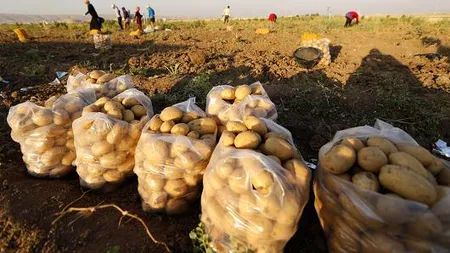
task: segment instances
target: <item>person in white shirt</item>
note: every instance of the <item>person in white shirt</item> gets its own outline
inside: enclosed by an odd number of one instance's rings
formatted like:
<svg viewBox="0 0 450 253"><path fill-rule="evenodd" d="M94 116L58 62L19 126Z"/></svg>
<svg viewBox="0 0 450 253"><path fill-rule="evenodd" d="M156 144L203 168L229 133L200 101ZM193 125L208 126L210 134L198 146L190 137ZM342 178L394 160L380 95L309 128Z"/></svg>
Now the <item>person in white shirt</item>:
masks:
<svg viewBox="0 0 450 253"><path fill-rule="evenodd" d="M222 14L224 21L224 23L228 23L230 18L230 6L228 6L224 9L223 14L223 16Z"/></svg>
<svg viewBox="0 0 450 253"><path fill-rule="evenodd" d="M121 12L120 14L120 10L114 3L112 6L113 11L114 9L115 11L115 12L118 22L119 25L121 30L123 30L122 19Z"/></svg>

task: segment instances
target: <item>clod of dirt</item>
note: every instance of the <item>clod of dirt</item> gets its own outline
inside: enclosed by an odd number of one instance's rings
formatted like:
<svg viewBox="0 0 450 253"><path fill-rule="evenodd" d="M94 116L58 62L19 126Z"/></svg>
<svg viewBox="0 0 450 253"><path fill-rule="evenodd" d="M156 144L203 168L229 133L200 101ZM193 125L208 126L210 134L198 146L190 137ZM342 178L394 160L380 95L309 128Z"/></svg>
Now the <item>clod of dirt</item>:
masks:
<svg viewBox="0 0 450 253"><path fill-rule="evenodd" d="M17 91L13 91L11 94L12 99L13 98L17 98L18 96L18 92Z"/></svg>
<svg viewBox="0 0 450 253"><path fill-rule="evenodd" d="M437 76L436 83L437 85L447 87L445 86L450 87L450 75L442 75L438 77Z"/></svg>
<svg viewBox="0 0 450 253"><path fill-rule="evenodd" d="M206 61L206 54L200 51L192 51L188 53L188 56L191 62L192 63L196 65L203 65Z"/></svg>

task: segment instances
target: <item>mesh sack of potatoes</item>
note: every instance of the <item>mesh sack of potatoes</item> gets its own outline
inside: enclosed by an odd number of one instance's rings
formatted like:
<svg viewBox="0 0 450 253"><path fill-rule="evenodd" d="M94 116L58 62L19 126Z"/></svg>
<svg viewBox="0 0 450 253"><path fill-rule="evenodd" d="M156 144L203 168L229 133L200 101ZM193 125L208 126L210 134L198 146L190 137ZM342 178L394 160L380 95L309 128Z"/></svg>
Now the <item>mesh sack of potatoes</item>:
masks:
<svg viewBox="0 0 450 253"><path fill-rule="evenodd" d="M8 122L12 130L11 135L12 139L20 144L24 161L30 174L37 177L51 177L55 178L64 176L73 170L72 164L75 159L75 151L73 134L71 125L74 120L81 116L81 110L87 105L95 101L95 95L92 89L90 89L66 94L58 98L52 105L52 109L44 107L38 106L30 102L26 102L18 105L11 108L8 115Z"/></svg>
<svg viewBox="0 0 450 253"><path fill-rule="evenodd" d="M225 85L215 87L208 93L207 98L206 110L207 114L216 117L224 124L228 121L232 120L241 122L244 116L254 116L266 118L274 120L278 117L277 112L274 104L268 96L261 83L257 82L251 85L240 85L236 87Z"/></svg>
<svg viewBox="0 0 450 253"><path fill-rule="evenodd" d="M301 45L301 47L313 47L318 49L322 51L323 55L321 59L318 64L318 65L327 66L331 63L330 45L331 41L327 38L323 38L321 39L314 39L302 40Z"/></svg>
<svg viewBox="0 0 450 253"><path fill-rule="evenodd" d="M204 223L206 231L211 241L210 247L217 252L281 252L288 241L295 233L297 229L297 223L308 200L311 175L301 156L296 149L289 131L270 120L248 116L243 123L227 124L227 130L223 132L219 142L214 151L205 173L203 182L204 186L201 199L202 213L201 219Z"/></svg>
<svg viewBox="0 0 450 253"><path fill-rule="evenodd" d="M145 211L162 212L169 214L181 214L189 210L190 204L199 198L201 191L201 183L204 171L208 163L216 142L217 125L214 119L206 117L205 113L195 104L195 99L192 98L184 102L165 108L160 115L155 115L145 127L139 141L136 151L134 171L137 175L139 184L138 188L142 201L142 206Z"/></svg>
<svg viewBox="0 0 450 253"><path fill-rule="evenodd" d="M135 89L130 89L111 99L104 97L99 99L95 103L84 108L82 117L73 122L73 130L75 138L77 172L80 177L80 184L84 187L107 192L115 190L124 180L133 174L134 160L134 152L143 127L153 115L153 111L151 101L145 94Z"/></svg>
<svg viewBox="0 0 450 253"><path fill-rule="evenodd" d="M106 97L111 98L126 90L134 87L134 85L131 77L127 75L123 75L115 78L115 75L99 70L94 70L86 75L82 73L78 73L77 75L70 75L67 82L66 88L68 92L75 90L90 88L95 88L97 98Z"/></svg>
<svg viewBox="0 0 450 253"><path fill-rule="evenodd" d="M321 148L319 154L319 167L314 185L315 206L327 239L330 252L450 252L450 170L444 161L436 157L424 148L418 145L416 141L404 131L378 120L374 127L366 126L353 128L337 132L332 140Z"/></svg>

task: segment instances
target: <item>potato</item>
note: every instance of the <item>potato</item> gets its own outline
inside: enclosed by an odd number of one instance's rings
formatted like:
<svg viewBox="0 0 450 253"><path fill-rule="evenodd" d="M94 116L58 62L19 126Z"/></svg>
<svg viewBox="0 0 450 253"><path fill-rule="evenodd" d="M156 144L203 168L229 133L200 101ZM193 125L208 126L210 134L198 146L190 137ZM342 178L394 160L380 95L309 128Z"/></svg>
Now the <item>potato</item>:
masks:
<svg viewBox="0 0 450 253"><path fill-rule="evenodd" d="M324 155L320 162L321 167L326 171L333 174L340 174L345 172L349 170L354 164L356 159L356 155L355 150L344 145L337 145L334 147Z"/></svg>
<svg viewBox="0 0 450 253"><path fill-rule="evenodd" d="M263 196L259 195L256 199L256 203L262 216L267 219L269 219L276 220L281 208L281 201L283 200L278 199L283 197L281 196L274 196L274 194L266 194ZM270 189L267 190L270 191Z"/></svg>
<svg viewBox="0 0 450 253"><path fill-rule="evenodd" d="M54 147L47 150L41 155L41 159L40 160L44 166L53 166L61 162L61 160L68 150L67 148L63 147Z"/></svg>
<svg viewBox="0 0 450 253"><path fill-rule="evenodd" d="M436 201L437 197L437 190L435 185L423 177L418 174L413 170L409 168L405 167L401 167L396 165L386 165L381 168L379 176L379 182L386 188L399 195L408 199L420 202L426 204L431 205Z"/></svg>
<svg viewBox="0 0 450 253"><path fill-rule="evenodd" d="M122 114L123 118L123 120L129 123L131 123L134 119L135 121L135 116L131 110L124 110Z"/></svg>
<svg viewBox="0 0 450 253"><path fill-rule="evenodd" d="M165 162L169 157L170 153L169 145L165 142L160 140L151 140L148 142L146 142L142 149L143 152L148 160L151 161L156 164Z"/></svg>
<svg viewBox="0 0 450 253"><path fill-rule="evenodd" d="M243 100L244 99L249 95L251 95L252 90L250 86L246 85L238 85L235 91L235 98L239 100Z"/></svg>
<svg viewBox="0 0 450 253"><path fill-rule="evenodd" d="M175 107L167 107L161 112L160 116L161 120L166 121L178 121L182 118L183 114L182 111Z"/></svg>
<svg viewBox="0 0 450 253"><path fill-rule="evenodd" d="M187 185L193 187L199 185L202 179L202 175L198 174L189 174L184 177L184 181L185 181Z"/></svg>
<svg viewBox="0 0 450 253"><path fill-rule="evenodd" d="M274 105L270 100L266 99L260 99L258 102L258 106L256 106L266 111L270 111L274 109L275 107Z"/></svg>
<svg viewBox="0 0 450 253"><path fill-rule="evenodd" d="M417 240L416 238L412 239L406 239L406 238L402 241L404 241L405 245L409 251L409 252L424 253L432 253L433 251L433 246L431 242L426 240Z"/></svg>
<svg viewBox="0 0 450 253"><path fill-rule="evenodd" d="M188 191L188 187L184 180L182 179L175 179L173 180L167 180L166 185L165 183L164 189L169 195L175 198L179 198L185 195Z"/></svg>
<svg viewBox="0 0 450 253"><path fill-rule="evenodd" d="M83 116L87 114L87 113L94 112L99 112L101 108L94 104L90 104L92 105L88 105L83 108L82 113Z"/></svg>
<svg viewBox="0 0 450 253"><path fill-rule="evenodd" d="M272 186L274 182L274 178L272 174L268 171L267 170L263 170L258 173L252 176L251 178L251 182L254 188L259 192L265 195L269 193L271 190Z"/></svg>
<svg viewBox="0 0 450 253"><path fill-rule="evenodd" d="M125 97L122 101L121 103L127 108L130 108L134 106L135 105L139 105L140 103L136 98L132 97Z"/></svg>
<svg viewBox="0 0 450 253"><path fill-rule="evenodd" d="M137 119L139 119L143 116L147 114L147 112L144 106L140 105L134 105L131 109L131 110Z"/></svg>
<svg viewBox="0 0 450 253"><path fill-rule="evenodd" d="M360 149L357 154L357 159L359 166L360 166L365 170L371 172L378 172L382 166L386 165L388 163L388 159L384 152L380 149L377 147L367 147Z"/></svg>
<svg viewBox="0 0 450 253"><path fill-rule="evenodd" d="M263 89L262 85L258 84L259 85L254 85L252 88L252 94L258 95L262 95L263 91Z"/></svg>
<svg viewBox="0 0 450 253"><path fill-rule="evenodd" d="M339 202L345 211L347 211L353 218L369 227L373 229L379 229L386 224L378 217L372 213L367 211L366 208L360 206L359 199L346 193L342 192L339 195Z"/></svg>
<svg viewBox="0 0 450 253"><path fill-rule="evenodd" d="M406 251L404 245L393 237L386 235L381 232L368 232L364 233L360 240L361 246L361 253L388 253L392 252L405 253Z"/></svg>
<svg viewBox="0 0 450 253"><path fill-rule="evenodd" d="M107 115L108 115L116 119L121 120L123 119L123 116L122 111L116 108L114 109L110 109L112 110L107 111Z"/></svg>
<svg viewBox="0 0 450 253"><path fill-rule="evenodd" d="M102 167L109 168L115 168L126 161L127 157L127 154L124 152L117 151L113 151L100 157L100 164Z"/></svg>
<svg viewBox="0 0 450 253"><path fill-rule="evenodd" d="M415 221L412 222L407 224L407 233L413 236L415 236L421 238L434 238L438 236L442 233L443 229L442 225L440 221L436 216L436 215L431 212L427 212L422 215L423 216L418 217Z"/></svg>
<svg viewBox="0 0 450 253"><path fill-rule="evenodd" d="M113 151L114 149L114 145L106 141L99 141L101 142L97 142L92 145L91 150L92 154L99 157L109 153Z"/></svg>
<svg viewBox="0 0 450 253"><path fill-rule="evenodd" d="M333 230L330 236L330 246L335 245L337 242L345 251L342 252L355 252L355 253L359 252L360 246L360 237L357 231L350 227L348 223L344 219L339 216L338 215L334 222L333 226Z"/></svg>
<svg viewBox="0 0 450 253"><path fill-rule="evenodd" d="M67 153L66 153L63 157L61 161L61 164L67 166L71 166L73 161L76 159L76 155L75 152L71 151Z"/></svg>
<svg viewBox="0 0 450 253"><path fill-rule="evenodd" d="M133 121L129 124L128 135L135 140L138 140L140 137L142 130L142 123L141 125L139 121Z"/></svg>
<svg viewBox="0 0 450 253"><path fill-rule="evenodd" d="M235 95L235 89L230 87L226 87L228 88L223 89L220 94L222 99L227 100L234 100L236 98Z"/></svg>
<svg viewBox="0 0 450 253"><path fill-rule="evenodd" d="M341 144L349 147L354 149L354 150L358 151L363 148L365 147L362 141L357 138L347 137L342 140Z"/></svg>
<svg viewBox="0 0 450 253"><path fill-rule="evenodd" d="M106 112L108 112L112 110L121 110L119 111L126 109L123 106L123 105L116 101L111 100L106 102L105 103L104 105L103 108Z"/></svg>
<svg viewBox="0 0 450 253"><path fill-rule="evenodd" d="M44 104L44 105L46 108L50 108L51 109L54 103L58 98L60 96L52 96L46 100Z"/></svg>
<svg viewBox="0 0 450 253"><path fill-rule="evenodd" d="M286 141L288 141L287 135L286 137L284 134L277 132L268 132L268 133L264 135L264 139L266 140L271 137L274 137L285 140Z"/></svg>
<svg viewBox="0 0 450 253"><path fill-rule="evenodd" d="M368 190L378 192L380 187L377 178L373 173L369 172L360 172L354 175L353 174L352 180L353 184Z"/></svg>
<svg viewBox="0 0 450 253"><path fill-rule="evenodd" d="M407 167L428 180L433 183L436 184L436 180L430 172L424 168L422 164L416 159L412 156L407 153L403 152L394 152L396 153L391 153L389 156L389 163L394 165L398 165L403 167Z"/></svg>
<svg viewBox="0 0 450 253"><path fill-rule="evenodd" d="M110 98L106 97L103 97L99 99L93 104L99 107L100 108L105 107L103 106L107 103L106 102L110 101Z"/></svg>
<svg viewBox="0 0 450 253"><path fill-rule="evenodd" d="M275 137L271 137L266 140L266 141L264 145L264 153L268 155L274 155L284 161L293 157L295 151L292 145L286 141Z"/></svg>
<svg viewBox="0 0 450 253"><path fill-rule="evenodd" d="M246 229L247 237L256 237L255 239L260 242L265 239L269 239L270 237L271 232L273 228L273 224L272 224L271 220L267 219L267 218L256 215L252 216L249 216L245 217L245 221L246 220L253 226L248 226Z"/></svg>
<svg viewBox="0 0 450 253"><path fill-rule="evenodd" d="M160 130L163 133L170 133L172 128L175 126L175 122L173 121L166 121L161 125Z"/></svg>
<svg viewBox="0 0 450 253"><path fill-rule="evenodd" d="M443 160L439 158L433 157L433 159L432 163L431 163L425 168L434 176L436 176L444 169L445 165Z"/></svg>
<svg viewBox="0 0 450 253"><path fill-rule="evenodd" d="M228 121L225 126L227 130L235 134L237 134L248 130L247 127L243 124L239 122L232 121Z"/></svg>
<svg viewBox="0 0 450 253"><path fill-rule="evenodd" d="M83 112L80 111L72 113L71 117L71 121L74 121L82 116L82 113Z"/></svg>
<svg viewBox="0 0 450 253"><path fill-rule="evenodd" d="M149 126L151 130L156 131L160 131L160 128L161 126L164 122L160 119L159 115L157 115L153 117L150 121Z"/></svg>
<svg viewBox="0 0 450 253"><path fill-rule="evenodd" d="M437 175L437 179L440 185L449 186L450 186L450 169L446 168L445 168Z"/></svg>
<svg viewBox="0 0 450 253"><path fill-rule="evenodd" d="M279 211L277 215L277 219L276 219L278 223L286 225L293 225L300 214L301 208L300 210L300 205L295 196L291 194L287 193L284 197L282 204L282 208Z"/></svg>
<svg viewBox="0 0 450 253"><path fill-rule="evenodd" d="M198 139L200 138L200 134L198 132L194 131L190 131L186 136L191 138Z"/></svg>
<svg viewBox="0 0 450 253"><path fill-rule="evenodd" d="M381 137L370 137L367 141L367 145L370 147L377 147L387 155L398 151L394 144L385 138Z"/></svg>
<svg viewBox="0 0 450 253"><path fill-rule="evenodd" d="M104 83L108 82L114 79L116 77L112 74L110 74L108 73L103 75L97 79L97 83L101 84Z"/></svg>
<svg viewBox="0 0 450 253"><path fill-rule="evenodd" d="M390 224L402 224L409 220L413 217L414 213L414 205L410 205L408 201L404 200L399 196L395 194L389 193L382 196L377 197L375 212L385 221Z"/></svg>
<svg viewBox="0 0 450 253"><path fill-rule="evenodd" d="M166 206L166 210L167 214L172 215L176 215L184 213L188 210L189 206L187 202L185 200L181 199L169 199Z"/></svg>
<svg viewBox="0 0 450 253"><path fill-rule="evenodd" d="M107 73L101 70L94 70L89 73L89 77L93 79L98 79L102 76L106 74Z"/></svg>
<svg viewBox="0 0 450 253"><path fill-rule="evenodd" d="M51 110L45 109L41 109L43 110L39 110L33 114L31 118L34 124L35 124L38 126L45 126L51 124L53 121L53 115Z"/></svg>
<svg viewBox="0 0 450 253"><path fill-rule="evenodd" d="M420 146L408 144L397 144L397 146L398 150L407 153L415 158L420 162L426 167L428 166L435 161L435 157L427 150L424 148Z"/></svg>
<svg viewBox="0 0 450 253"><path fill-rule="evenodd" d="M241 194L239 200L239 205L238 203L239 208L239 212L243 215L255 215L259 213L259 207L256 206L256 200L253 196L252 194Z"/></svg>
<svg viewBox="0 0 450 253"><path fill-rule="evenodd" d="M244 123L246 127L250 130L257 132L259 135L264 136L267 132L268 131L265 122L253 116L249 116L244 119Z"/></svg>
<svg viewBox="0 0 450 253"><path fill-rule="evenodd" d="M103 179L104 177L105 181L113 183L117 183L123 180L124 179L124 175L120 172L116 170L112 169L107 171L103 174Z"/></svg>
<svg viewBox="0 0 450 253"><path fill-rule="evenodd" d="M300 180L301 184L309 184L310 180L311 180L312 174L310 170L304 162L299 159L295 158L285 162L283 165L284 168L294 173L299 180Z"/></svg>
<svg viewBox="0 0 450 253"><path fill-rule="evenodd" d="M240 133L235 137L234 142L235 147L241 149L255 149L259 145L261 140L259 135L251 131L246 131L241 133Z"/></svg>
<svg viewBox="0 0 450 253"><path fill-rule="evenodd" d="M197 119L192 121L188 123L188 125L191 131L195 131L199 133L201 135L208 134L212 134L216 133L217 129L217 125L214 119L210 118L200 118L202 119Z"/></svg>
<svg viewBox="0 0 450 253"><path fill-rule="evenodd" d="M120 164L117 168L118 171L124 174L128 174L132 173L135 163L135 161L133 157L129 157L124 163Z"/></svg>
<svg viewBox="0 0 450 253"><path fill-rule="evenodd" d="M106 141L111 144L115 144L120 142L124 136L125 137L127 135L128 131L127 123L124 124L123 122L117 122L117 124L116 122L109 133L108 133L106 137Z"/></svg>
<svg viewBox="0 0 450 253"><path fill-rule="evenodd" d="M217 173L221 178L226 179L227 179L229 175L233 172L236 165L234 161L227 161L217 166L214 172L215 173Z"/></svg>
<svg viewBox="0 0 450 253"><path fill-rule="evenodd" d="M94 84L96 83L96 79L90 78L85 81L92 84Z"/></svg>
<svg viewBox="0 0 450 253"><path fill-rule="evenodd" d="M198 113L194 112L186 112L188 113L184 113L181 119L181 122L184 123L188 123L193 120L195 120L201 117L200 116Z"/></svg>
<svg viewBox="0 0 450 253"><path fill-rule="evenodd" d="M240 194L248 190L247 187L246 180L247 182L247 176L246 172L242 169L236 169L229 175L228 180L228 184L230 189L234 192Z"/></svg>
<svg viewBox="0 0 450 253"><path fill-rule="evenodd" d="M174 165L179 168L182 169L190 170L194 169L195 166L197 162L199 162L201 159L196 153L188 151L178 154L174 161Z"/></svg>
<svg viewBox="0 0 450 253"><path fill-rule="evenodd" d="M71 139L67 139L65 146L69 149L74 151L75 149L74 140L72 137Z"/></svg>
<svg viewBox="0 0 450 253"><path fill-rule="evenodd" d="M268 155L267 157L273 160L273 162L274 162L280 165L282 164L281 160L277 157L273 155ZM295 174L294 170L293 173Z"/></svg>
<svg viewBox="0 0 450 253"><path fill-rule="evenodd" d="M174 125L171 130L171 134L175 135L179 135L184 136L188 134L189 132L189 126L187 124L183 123L179 123L175 125Z"/></svg>
<svg viewBox="0 0 450 253"><path fill-rule="evenodd" d="M153 191L161 191L163 188L165 184L165 181L162 176L149 173L148 172L145 178L145 185L148 190Z"/></svg>
<svg viewBox="0 0 450 253"><path fill-rule="evenodd" d="M164 208L166 206L168 198L168 194L165 192L151 192L149 197L148 201L147 201L150 207L154 210L160 210Z"/></svg>

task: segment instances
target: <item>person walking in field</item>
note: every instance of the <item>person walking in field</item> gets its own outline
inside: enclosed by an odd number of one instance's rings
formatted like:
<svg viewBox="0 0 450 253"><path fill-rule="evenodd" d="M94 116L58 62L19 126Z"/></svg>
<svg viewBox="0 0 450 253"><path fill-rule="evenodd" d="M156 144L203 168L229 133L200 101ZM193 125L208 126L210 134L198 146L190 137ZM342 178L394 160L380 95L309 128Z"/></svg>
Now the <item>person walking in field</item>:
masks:
<svg viewBox="0 0 450 253"><path fill-rule="evenodd" d="M129 29L130 21L130 15L129 11L127 11L125 7L122 7L123 18L124 20L125 29L127 30Z"/></svg>
<svg viewBox="0 0 450 253"><path fill-rule="evenodd" d="M134 22L136 23L137 27L138 30L142 32L143 32L142 23L142 17L143 17L140 13L140 7L136 7L136 11L134 17Z"/></svg>
<svg viewBox="0 0 450 253"><path fill-rule="evenodd" d="M147 6L148 15L149 19L150 25L154 30L155 26L155 12L153 8L148 5Z"/></svg>
<svg viewBox="0 0 450 253"><path fill-rule="evenodd" d="M269 24L269 29L273 29L275 24L277 20L277 15L273 13L271 13L268 18Z"/></svg>
<svg viewBox="0 0 450 253"><path fill-rule="evenodd" d="M113 3L112 8L115 12L118 22L119 25L121 30L123 30L122 17L120 11L120 9L114 4Z"/></svg>
<svg viewBox="0 0 450 253"><path fill-rule="evenodd" d="M357 12L355 11L351 11L347 13L346 14L346 20L345 27L347 27L351 26L351 24L354 18L355 20L356 18L356 24L359 24L359 16Z"/></svg>
<svg viewBox="0 0 450 253"><path fill-rule="evenodd" d="M88 7L88 11L85 14L85 16L89 14L91 15L90 28L90 30L99 30L100 32L101 28L102 18L99 17L94 7L90 2L89 0L85 0L84 2L87 6Z"/></svg>
<svg viewBox="0 0 450 253"><path fill-rule="evenodd" d="M230 18L230 6L228 6L224 9L223 13L222 17L223 16L224 23L228 23Z"/></svg>

